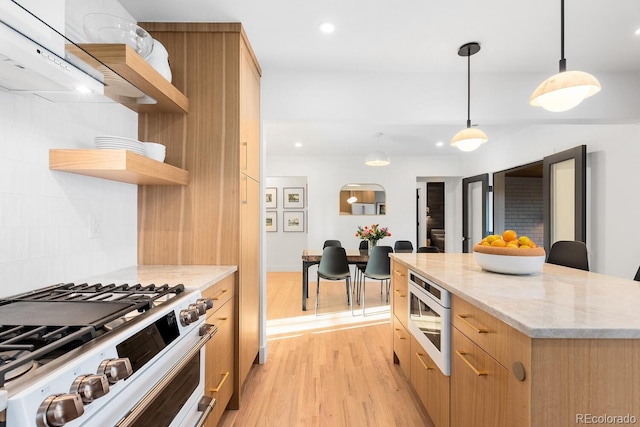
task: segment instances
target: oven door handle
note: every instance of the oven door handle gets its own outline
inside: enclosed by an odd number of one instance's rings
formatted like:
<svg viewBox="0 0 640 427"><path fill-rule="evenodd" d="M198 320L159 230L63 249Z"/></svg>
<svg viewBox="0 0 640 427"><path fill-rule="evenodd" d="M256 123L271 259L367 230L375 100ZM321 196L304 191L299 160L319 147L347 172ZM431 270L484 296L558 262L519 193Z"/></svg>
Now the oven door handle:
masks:
<svg viewBox="0 0 640 427"><path fill-rule="evenodd" d="M195 346L191 348L178 364L171 369L152 389L143 396L140 400L129 412L129 413L116 424L117 427L126 427L131 425L141 416L144 411L153 401L207 343L217 331L217 327L214 325L204 324L200 330L201 337Z"/></svg>

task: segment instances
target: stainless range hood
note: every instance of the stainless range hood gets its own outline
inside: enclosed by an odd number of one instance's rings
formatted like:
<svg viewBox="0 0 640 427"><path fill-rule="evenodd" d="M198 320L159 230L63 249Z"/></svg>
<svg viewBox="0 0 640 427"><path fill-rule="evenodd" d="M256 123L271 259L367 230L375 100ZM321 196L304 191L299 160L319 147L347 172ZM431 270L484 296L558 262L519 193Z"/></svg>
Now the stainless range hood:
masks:
<svg viewBox="0 0 640 427"><path fill-rule="evenodd" d="M86 95L90 98L104 93L103 75L66 52L65 45L70 43L65 37L21 5L25 1L0 0L0 88L13 92L35 93L45 98L60 101L77 101ZM64 14L64 1L61 8Z"/></svg>

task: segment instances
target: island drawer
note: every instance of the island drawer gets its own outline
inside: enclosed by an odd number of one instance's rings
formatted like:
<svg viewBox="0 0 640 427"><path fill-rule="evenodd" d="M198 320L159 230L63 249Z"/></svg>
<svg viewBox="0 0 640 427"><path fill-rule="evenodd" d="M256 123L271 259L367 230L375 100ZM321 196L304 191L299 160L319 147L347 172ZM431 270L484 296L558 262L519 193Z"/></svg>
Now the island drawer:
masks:
<svg viewBox="0 0 640 427"><path fill-rule="evenodd" d="M393 312L405 328L406 328L408 320L408 271L406 267L400 265L396 262L393 262L391 294Z"/></svg>
<svg viewBox="0 0 640 427"><path fill-rule="evenodd" d="M411 378L411 364L410 349L411 343L410 338L410 334L396 317L392 315L393 321L393 349L396 359L405 375L408 380Z"/></svg>
<svg viewBox="0 0 640 427"><path fill-rule="evenodd" d="M211 298L213 302L213 308L207 311L207 317L208 317L225 304L234 295L235 283L235 274L229 276L206 289L202 293L204 298Z"/></svg>

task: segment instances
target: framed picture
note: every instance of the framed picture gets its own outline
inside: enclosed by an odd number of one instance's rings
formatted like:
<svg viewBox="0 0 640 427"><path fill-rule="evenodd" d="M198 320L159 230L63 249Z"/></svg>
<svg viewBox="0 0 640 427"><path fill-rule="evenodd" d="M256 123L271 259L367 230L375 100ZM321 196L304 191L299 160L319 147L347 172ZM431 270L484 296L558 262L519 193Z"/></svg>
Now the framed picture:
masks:
<svg viewBox="0 0 640 427"><path fill-rule="evenodd" d="M287 211L283 212L284 220L284 225L283 230L286 232L304 232L304 211Z"/></svg>
<svg viewBox="0 0 640 427"><path fill-rule="evenodd" d="M385 203L376 203L376 214L379 215L385 215L386 213L386 207Z"/></svg>
<svg viewBox="0 0 640 427"><path fill-rule="evenodd" d="M275 211L270 211L265 213L265 227L267 232L276 232L277 230L277 212Z"/></svg>
<svg viewBox="0 0 640 427"><path fill-rule="evenodd" d="M265 188L265 207L268 209L273 209L277 208L277 188L273 187L269 187Z"/></svg>
<svg viewBox="0 0 640 427"><path fill-rule="evenodd" d="M292 188L284 188L283 191L284 196L283 200L283 204L284 208L304 208L304 187L294 187Z"/></svg>

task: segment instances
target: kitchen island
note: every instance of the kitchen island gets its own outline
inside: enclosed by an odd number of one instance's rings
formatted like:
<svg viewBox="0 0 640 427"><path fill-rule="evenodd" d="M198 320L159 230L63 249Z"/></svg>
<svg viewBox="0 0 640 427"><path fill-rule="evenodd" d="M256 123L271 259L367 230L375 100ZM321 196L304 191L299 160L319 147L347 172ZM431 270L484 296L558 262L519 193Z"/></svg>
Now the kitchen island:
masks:
<svg viewBox="0 0 640 427"><path fill-rule="evenodd" d="M407 332L406 294L408 271L413 271L451 292L451 376L439 382L437 394L432 386L423 401L433 402L433 395L439 395L441 412L451 416L435 416L425 403L436 425L515 426L565 426L592 423L607 424L632 424L640 419L640 337L640 282L548 264L537 274L519 276L485 272L475 262L472 254L447 254L392 254L392 291L394 360L399 363L420 394L417 368L411 356L421 357L422 366L433 372L434 368L424 363L426 357Z"/></svg>

